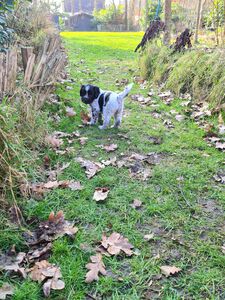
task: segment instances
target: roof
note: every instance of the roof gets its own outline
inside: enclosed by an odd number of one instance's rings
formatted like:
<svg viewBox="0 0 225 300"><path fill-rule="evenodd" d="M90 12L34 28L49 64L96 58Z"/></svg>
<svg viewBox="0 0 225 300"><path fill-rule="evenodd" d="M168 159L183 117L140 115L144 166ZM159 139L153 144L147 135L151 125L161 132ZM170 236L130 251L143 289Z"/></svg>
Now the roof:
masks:
<svg viewBox="0 0 225 300"><path fill-rule="evenodd" d="M91 17L93 17L93 15L89 13L83 11L79 11L81 12L78 12L72 15L73 16L78 16L85 15Z"/></svg>

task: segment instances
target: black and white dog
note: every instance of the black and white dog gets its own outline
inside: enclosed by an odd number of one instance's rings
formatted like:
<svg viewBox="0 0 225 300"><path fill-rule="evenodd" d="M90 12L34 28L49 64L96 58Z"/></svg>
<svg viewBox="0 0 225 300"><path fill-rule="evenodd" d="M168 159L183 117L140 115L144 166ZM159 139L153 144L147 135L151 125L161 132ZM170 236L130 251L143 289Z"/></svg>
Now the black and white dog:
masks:
<svg viewBox="0 0 225 300"><path fill-rule="evenodd" d="M82 85L80 92L81 99L83 103L91 105L91 114L92 112L91 120L89 124L92 125L96 124L99 118L103 115L103 125L99 126L100 129L106 129L110 122L111 117L114 116L114 127L119 127L121 123L122 119L123 112L124 106L124 99L129 93L132 88L133 84L128 85L124 91L118 94L114 92L101 90L99 87L91 85Z"/></svg>

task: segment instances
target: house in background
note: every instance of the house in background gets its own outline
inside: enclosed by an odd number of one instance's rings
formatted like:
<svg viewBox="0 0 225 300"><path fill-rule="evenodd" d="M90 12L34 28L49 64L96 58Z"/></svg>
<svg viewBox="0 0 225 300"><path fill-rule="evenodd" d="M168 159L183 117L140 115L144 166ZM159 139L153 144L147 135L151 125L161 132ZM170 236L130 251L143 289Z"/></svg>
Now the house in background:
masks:
<svg viewBox="0 0 225 300"><path fill-rule="evenodd" d="M97 29L93 22L94 16L91 14L84 12L78 12L70 16L66 22L66 25L69 29L73 31L94 31Z"/></svg>
<svg viewBox="0 0 225 300"><path fill-rule="evenodd" d="M87 13L92 14L95 9L98 10L105 8L105 0L64 0L64 11L68 13L74 14L82 11Z"/></svg>

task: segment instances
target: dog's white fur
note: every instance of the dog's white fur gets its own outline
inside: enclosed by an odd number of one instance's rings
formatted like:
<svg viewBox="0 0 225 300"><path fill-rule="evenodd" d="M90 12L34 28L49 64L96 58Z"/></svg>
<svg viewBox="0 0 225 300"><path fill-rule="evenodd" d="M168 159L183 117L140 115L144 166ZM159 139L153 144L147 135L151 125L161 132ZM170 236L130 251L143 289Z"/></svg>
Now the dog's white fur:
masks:
<svg viewBox="0 0 225 300"><path fill-rule="evenodd" d="M104 93L110 93L109 99L107 103L103 106L103 112L102 110L103 118L103 125L99 126L100 129L105 129L109 126L111 118L114 117L114 126L112 127L119 127L122 121L123 112L124 108L124 98L128 95L132 88L133 84L131 84L126 87L124 91L120 93L119 94L114 92L109 91L104 91L100 89L100 93L98 97L90 104L92 111L92 115L91 120L89 124L92 125L96 124L98 117L100 112L99 101L100 96ZM97 114L97 118L93 115L93 111Z"/></svg>

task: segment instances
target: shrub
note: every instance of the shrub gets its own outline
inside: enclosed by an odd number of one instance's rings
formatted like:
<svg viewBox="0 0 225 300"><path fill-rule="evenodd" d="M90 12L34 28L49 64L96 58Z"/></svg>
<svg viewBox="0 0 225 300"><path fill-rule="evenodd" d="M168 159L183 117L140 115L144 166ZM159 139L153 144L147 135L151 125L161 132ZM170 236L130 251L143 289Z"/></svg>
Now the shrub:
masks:
<svg viewBox="0 0 225 300"><path fill-rule="evenodd" d="M194 99L197 101L207 101L214 107L225 102L225 87L224 83L225 77L225 51L221 49L215 49L209 52L209 51L201 49L193 49L185 52L172 54L172 50L162 45L161 45L159 41L154 41L149 44L143 53L140 58L140 65L142 76L151 80L154 84L158 84L162 82L165 82L166 87L172 91L177 95L181 93L189 92L193 94Z"/></svg>
<svg viewBox="0 0 225 300"><path fill-rule="evenodd" d="M102 25L109 24L118 24L123 23L124 15L124 6L120 5L116 6L115 5L111 5L105 9L102 9L98 11L96 9L94 12L94 23L97 24L104 24Z"/></svg>

